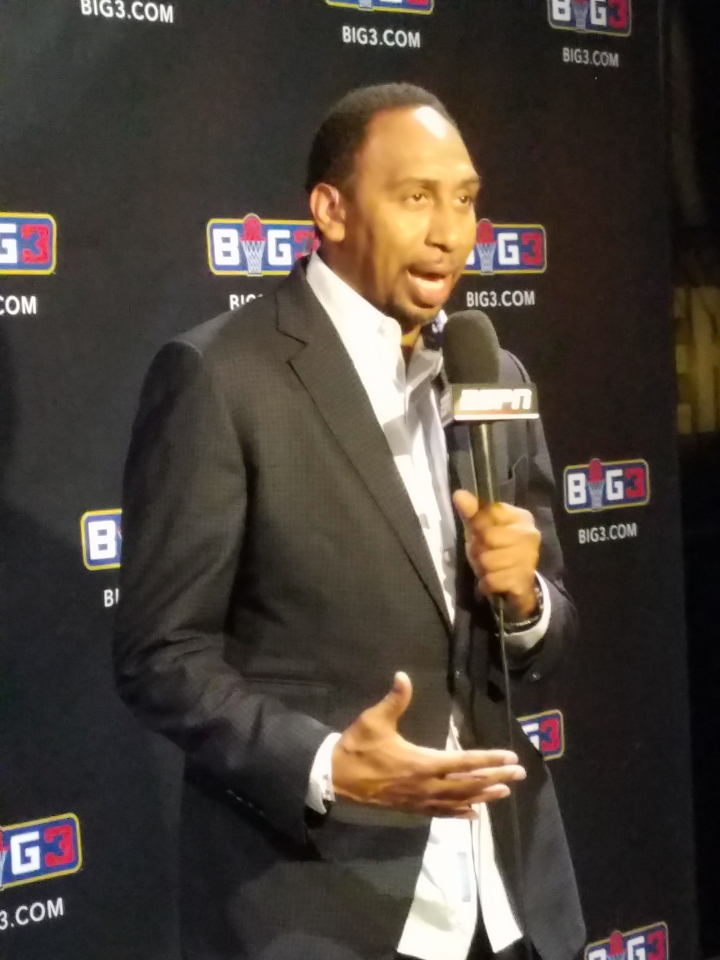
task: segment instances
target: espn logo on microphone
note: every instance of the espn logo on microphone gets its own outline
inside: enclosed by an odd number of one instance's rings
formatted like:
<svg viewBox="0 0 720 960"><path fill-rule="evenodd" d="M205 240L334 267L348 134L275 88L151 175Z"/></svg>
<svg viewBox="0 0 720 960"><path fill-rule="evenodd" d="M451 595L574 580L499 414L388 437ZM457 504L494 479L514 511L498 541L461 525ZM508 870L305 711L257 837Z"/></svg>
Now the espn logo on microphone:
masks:
<svg viewBox="0 0 720 960"><path fill-rule="evenodd" d="M0 828L0 891L21 885L62 876L78 872L82 864L82 856L79 820L73 813L4 827Z"/></svg>
<svg viewBox="0 0 720 960"><path fill-rule="evenodd" d="M642 927L626 932L614 931L608 939L590 944L586 947L584 955L585 960L669 960L669 941L667 924L663 922Z"/></svg>
<svg viewBox="0 0 720 960"><path fill-rule="evenodd" d="M504 387L498 384L486 385L452 384L452 401L453 419L457 421L477 422L519 419L538 419L537 391L533 384L527 384L523 387Z"/></svg>

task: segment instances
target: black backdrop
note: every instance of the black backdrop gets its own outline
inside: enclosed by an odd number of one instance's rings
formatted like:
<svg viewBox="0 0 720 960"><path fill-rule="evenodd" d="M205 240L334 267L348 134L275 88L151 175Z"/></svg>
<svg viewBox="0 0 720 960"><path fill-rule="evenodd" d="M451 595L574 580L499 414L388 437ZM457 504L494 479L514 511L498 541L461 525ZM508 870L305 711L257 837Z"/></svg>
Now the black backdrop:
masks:
<svg viewBox="0 0 720 960"><path fill-rule="evenodd" d="M4 0L0 28L0 214L0 345L4 602L0 659L0 823L6 828L5 887L0 890L0 955L17 960L156 960L177 957L173 895L178 758L172 749L140 730L113 693L109 662L115 584L114 549L96 539L113 528L95 528L95 556L83 555L79 518L118 507L120 475L139 387L152 354L168 337L271 287L272 277L216 276L210 271L205 228L215 218L307 219L302 166L313 130L336 97L362 83L404 79L425 84L448 103L483 174L482 214L496 224L543 226L547 237L545 272L467 275L454 295L453 306L485 305L505 346L520 354L537 381L560 493L557 517L583 628L576 655L558 679L518 694L519 715L563 711L538 720L543 747L557 755L558 724L564 720L564 755L553 762L588 919L592 960L616 958L619 929L631 960L695 957L685 659L674 431L673 347L669 314L660 16L657 0L634 0L623 30L623 0L581 0L444 0L332 4L323 0L175 0L165 3L95 0ZM577 513L562 509L564 467L645 459L652 493L644 506L605 469L602 510ZM14 827L71 813L80 818L82 869L59 877L77 863L42 827ZM21 214L47 213L57 222L57 262L47 259ZM578 30L585 9L590 30Z"/></svg>

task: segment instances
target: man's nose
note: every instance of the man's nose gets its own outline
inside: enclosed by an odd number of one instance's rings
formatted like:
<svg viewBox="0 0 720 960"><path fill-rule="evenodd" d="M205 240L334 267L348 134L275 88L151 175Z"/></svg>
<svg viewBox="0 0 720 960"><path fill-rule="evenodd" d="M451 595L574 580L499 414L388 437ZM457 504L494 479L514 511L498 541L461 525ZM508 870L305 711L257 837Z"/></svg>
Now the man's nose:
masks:
<svg viewBox="0 0 720 960"><path fill-rule="evenodd" d="M437 247L446 252L454 252L459 245L461 234L461 227L459 215L446 203L436 203L428 227L427 243L431 246Z"/></svg>

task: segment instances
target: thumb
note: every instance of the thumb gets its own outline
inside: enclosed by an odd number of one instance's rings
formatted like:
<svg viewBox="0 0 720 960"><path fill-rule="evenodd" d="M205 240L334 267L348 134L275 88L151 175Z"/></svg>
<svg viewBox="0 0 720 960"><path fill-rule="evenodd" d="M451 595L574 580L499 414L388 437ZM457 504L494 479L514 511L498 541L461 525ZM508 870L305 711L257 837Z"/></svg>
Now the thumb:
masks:
<svg viewBox="0 0 720 960"><path fill-rule="evenodd" d="M389 722L396 724L407 709L412 699L412 684L408 675L403 672L397 672L394 677L393 685L390 691L378 705Z"/></svg>
<svg viewBox="0 0 720 960"><path fill-rule="evenodd" d="M453 502L460 517L465 525L473 518L480 508L480 504L478 498L466 490L457 490L453 495Z"/></svg>

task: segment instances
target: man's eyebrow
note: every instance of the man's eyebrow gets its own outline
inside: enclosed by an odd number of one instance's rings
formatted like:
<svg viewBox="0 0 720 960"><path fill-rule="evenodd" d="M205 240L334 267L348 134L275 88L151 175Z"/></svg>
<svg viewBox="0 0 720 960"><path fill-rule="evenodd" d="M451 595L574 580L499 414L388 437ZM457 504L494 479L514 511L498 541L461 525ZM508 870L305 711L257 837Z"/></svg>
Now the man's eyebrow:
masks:
<svg viewBox="0 0 720 960"><path fill-rule="evenodd" d="M415 177L409 176L393 182L393 186L398 188L403 186L410 185L421 186L430 189L437 187L441 181L435 179L423 177ZM481 187L481 177L477 174L464 179L457 184L458 188L477 187Z"/></svg>

